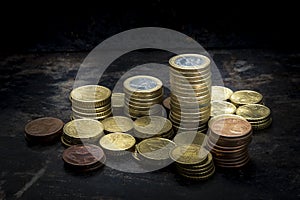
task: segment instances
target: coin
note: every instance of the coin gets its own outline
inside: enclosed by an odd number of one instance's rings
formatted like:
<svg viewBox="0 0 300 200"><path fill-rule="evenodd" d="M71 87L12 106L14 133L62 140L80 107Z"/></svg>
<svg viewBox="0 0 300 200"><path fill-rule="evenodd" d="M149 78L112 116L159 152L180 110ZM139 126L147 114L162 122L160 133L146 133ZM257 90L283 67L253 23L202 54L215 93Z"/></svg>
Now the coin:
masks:
<svg viewBox="0 0 300 200"><path fill-rule="evenodd" d="M207 57L203 55L195 54L183 54L179 55L172 57L169 61L170 66L175 69L181 71L188 71L207 70L210 66L210 59Z"/></svg>
<svg viewBox="0 0 300 200"><path fill-rule="evenodd" d="M231 118L240 119L246 121L247 121L246 119L238 115L232 114L223 114L221 115L215 116L210 119L208 123L208 126L211 127L211 124L215 121L219 119L226 118Z"/></svg>
<svg viewBox="0 0 300 200"><path fill-rule="evenodd" d="M102 113L106 111L111 109L111 105L110 103L106 105L101 107L91 108L85 108L79 107L72 105L72 111L79 113L88 114Z"/></svg>
<svg viewBox="0 0 300 200"><path fill-rule="evenodd" d="M212 86L211 88L212 92L212 96L211 99L214 100L226 101L226 100L230 99L230 98L233 93L234 92L230 89L226 87L220 86Z"/></svg>
<svg viewBox="0 0 300 200"><path fill-rule="evenodd" d="M223 114L231 114L235 113L236 109L236 107L231 103L224 101L218 100L215 100L211 101L211 116L217 116Z"/></svg>
<svg viewBox="0 0 300 200"><path fill-rule="evenodd" d="M175 143L175 144L179 146L179 145L194 144L201 146L202 146L204 140L207 136L204 134L200 132L192 131L186 131L188 132L184 132L177 134L176 135L173 140Z"/></svg>
<svg viewBox="0 0 300 200"><path fill-rule="evenodd" d="M202 163L206 158L209 152L203 148L200 147L200 146L193 144L189 144L191 145L184 145L178 146L173 149L170 154L171 159L175 161L177 163L185 165L198 165Z"/></svg>
<svg viewBox="0 0 300 200"><path fill-rule="evenodd" d="M125 93L112 93L111 100L111 106L114 108L124 107L124 103Z"/></svg>
<svg viewBox="0 0 300 200"><path fill-rule="evenodd" d="M237 109L236 113L241 116L248 120L252 120L257 121L262 120L270 116L271 112L269 108L263 105L257 104L249 104L241 106Z"/></svg>
<svg viewBox="0 0 300 200"><path fill-rule="evenodd" d="M163 100L163 105L166 110L170 111L171 107L170 108L170 103L171 97L168 97Z"/></svg>
<svg viewBox="0 0 300 200"><path fill-rule="evenodd" d="M25 129L25 138L28 142L39 143L48 143L52 142L56 140L60 137L64 123L59 119L51 117L45 117L43 118L39 118L32 121L26 124Z"/></svg>
<svg viewBox="0 0 300 200"><path fill-rule="evenodd" d="M236 105L254 104L260 103L263 99L263 96L259 93L255 91L249 90L241 90L233 93L230 98L230 101Z"/></svg>
<svg viewBox="0 0 300 200"><path fill-rule="evenodd" d="M108 152L113 153L118 153L131 150L134 146L136 141L134 137L129 134L116 132L118 133L111 133L104 136L100 139L99 143L102 148Z"/></svg>
<svg viewBox="0 0 300 200"><path fill-rule="evenodd" d="M104 129L105 131L110 133L117 132L122 132L126 133L127 132L131 132L133 129L133 123L132 119L128 118L129 117L119 116L112 116L114 117L110 117L103 120L102 123L104 125Z"/></svg>
<svg viewBox="0 0 300 200"><path fill-rule="evenodd" d="M149 93L154 92L162 88L162 82L158 79L154 77L150 76L144 76L140 75L142 76L134 76L129 78L125 80L123 85L125 89L126 89L131 92L140 93Z"/></svg>

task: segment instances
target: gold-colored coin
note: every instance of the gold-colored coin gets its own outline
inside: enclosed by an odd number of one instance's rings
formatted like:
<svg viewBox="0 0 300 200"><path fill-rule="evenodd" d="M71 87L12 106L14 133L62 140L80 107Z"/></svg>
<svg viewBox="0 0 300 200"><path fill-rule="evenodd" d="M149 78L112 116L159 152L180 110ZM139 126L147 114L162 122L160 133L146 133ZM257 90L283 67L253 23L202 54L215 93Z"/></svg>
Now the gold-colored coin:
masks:
<svg viewBox="0 0 300 200"><path fill-rule="evenodd" d="M230 89L226 87L220 86L212 86L211 88L212 92L212 96L211 99L214 100L218 100L225 101L229 99L230 99L230 98L233 93L234 92Z"/></svg>
<svg viewBox="0 0 300 200"><path fill-rule="evenodd" d="M87 116L77 115L74 113L72 113L71 118L72 120L79 119L89 119L98 120L102 120L106 118L111 116L112 114L112 112L109 112L105 115L96 117L94 116Z"/></svg>
<svg viewBox="0 0 300 200"><path fill-rule="evenodd" d="M80 113L91 114L99 113L109 110L111 108L111 104L109 102L109 104L99 107L90 108L86 108L78 107L74 105L72 105L72 111Z"/></svg>
<svg viewBox="0 0 300 200"><path fill-rule="evenodd" d="M185 71L181 70L181 71L175 69L171 67L170 69L169 67L170 73L170 74L174 74L179 76L188 77L201 76L199 77L204 76L208 75L206 74L211 74L211 72L210 68L208 68L204 70L199 70L189 71Z"/></svg>
<svg viewBox="0 0 300 200"><path fill-rule="evenodd" d="M72 138L74 138L78 139L78 138L82 139L86 139L98 137L103 135L103 133L104 127L102 123L96 120L90 119L76 119L67 123L66 123L63 129L63 133Z"/></svg>
<svg viewBox="0 0 300 200"><path fill-rule="evenodd" d="M173 140L175 143L175 144L179 146L182 145L196 144L197 145L202 146L203 142L207 136L204 134L200 132L192 131L187 131L189 132L184 132L177 134L176 135Z"/></svg>
<svg viewBox="0 0 300 200"><path fill-rule="evenodd" d="M198 71L196 70L204 71L208 70L210 67L210 59L207 57L203 55L195 54L182 54L172 57L169 61L169 63L172 68L176 70L183 71Z"/></svg>
<svg viewBox="0 0 300 200"><path fill-rule="evenodd" d="M170 154L170 157L177 163L185 165L198 165L200 164L206 159L209 152L200 146L199 145L191 144L190 145L186 145L178 146L173 149Z"/></svg>
<svg viewBox="0 0 300 200"><path fill-rule="evenodd" d="M111 105L113 108L117 108L124 107L125 95L125 93L112 93L111 100Z"/></svg>
<svg viewBox="0 0 300 200"><path fill-rule="evenodd" d="M256 104L262 102L263 98L263 96L259 93L255 91L249 90L241 90L233 93L230 98L230 101L236 105L254 104Z"/></svg>
<svg viewBox="0 0 300 200"><path fill-rule="evenodd" d="M211 116L216 116L224 114L231 114L235 113L236 109L236 107L231 103L225 101L217 100L213 100L215 101L211 101Z"/></svg>
<svg viewBox="0 0 300 200"><path fill-rule="evenodd" d="M119 116L112 116L114 117L110 117L103 120L102 123L104 126L104 130L111 133L116 132L124 132L124 133L132 131L133 127L133 123L132 119L128 118L129 117Z"/></svg>
<svg viewBox="0 0 300 200"><path fill-rule="evenodd" d="M163 138L150 138L142 141L136 145L136 148L139 154L148 159L153 160L165 160L169 159L169 155L171 150L175 147L175 143L170 140Z"/></svg>
<svg viewBox="0 0 300 200"><path fill-rule="evenodd" d="M73 115L81 117L92 118L96 118L104 116L106 116L111 113L111 109L110 107L106 110L101 112L89 113L84 113L76 111L73 108Z"/></svg>
<svg viewBox="0 0 300 200"><path fill-rule="evenodd" d="M246 105L241 106L236 110L236 114L243 117L248 120L257 121L262 120L270 116L271 112L269 108L263 105L257 104L248 104Z"/></svg>
<svg viewBox="0 0 300 200"><path fill-rule="evenodd" d="M133 147L134 147L136 141L134 137L129 134L124 133L120 133L116 132L118 133L111 133L104 136L100 139L99 143L102 148L106 150L114 152L125 151L129 150Z"/></svg>
<svg viewBox="0 0 300 200"><path fill-rule="evenodd" d="M269 120L264 123L260 124L255 125L257 124L251 124L253 129L256 130L261 130L269 127L272 123L272 118L269 119Z"/></svg>
<svg viewBox="0 0 300 200"><path fill-rule="evenodd" d="M159 116L143 116L145 117L138 118L138 119L134 121L134 128L135 132L136 132L151 136L157 135L161 135L168 132L172 129L172 123L167 119L163 117Z"/></svg>
<svg viewBox="0 0 300 200"><path fill-rule="evenodd" d="M100 104L105 101L111 97L111 90L103 86L95 85L85 85L87 86L83 86L73 89L70 95L70 96L72 100L73 101L77 103L88 104Z"/></svg>
<svg viewBox="0 0 300 200"><path fill-rule="evenodd" d="M140 75L142 76L134 76L129 78L124 81L123 85L125 90L136 93L151 93L161 89L163 84L162 83L159 79L151 76L146 76Z"/></svg>

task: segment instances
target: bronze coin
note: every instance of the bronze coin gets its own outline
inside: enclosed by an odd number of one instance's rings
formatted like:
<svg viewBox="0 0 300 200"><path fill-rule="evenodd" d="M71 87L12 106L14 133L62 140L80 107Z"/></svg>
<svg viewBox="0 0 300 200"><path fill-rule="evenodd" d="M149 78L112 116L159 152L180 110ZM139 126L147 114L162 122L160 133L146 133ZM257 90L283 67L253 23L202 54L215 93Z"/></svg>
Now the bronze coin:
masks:
<svg viewBox="0 0 300 200"><path fill-rule="evenodd" d="M63 153L62 157L65 163L70 165L73 166L81 167L88 166L92 166L104 160L105 156L104 152L103 151L101 147L94 145L90 144L88 145L74 145L66 149Z"/></svg>

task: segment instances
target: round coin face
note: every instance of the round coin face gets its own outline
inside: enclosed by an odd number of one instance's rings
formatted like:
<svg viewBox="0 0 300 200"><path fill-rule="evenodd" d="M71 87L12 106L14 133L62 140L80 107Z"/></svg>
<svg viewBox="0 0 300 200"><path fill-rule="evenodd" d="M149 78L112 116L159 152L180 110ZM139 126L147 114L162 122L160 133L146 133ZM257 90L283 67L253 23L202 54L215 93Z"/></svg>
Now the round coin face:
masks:
<svg viewBox="0 0 300 200"><path fill-rule="evenodd" d="M248 122L244 120L235 118L222 118L213 122L210 128L214 133L224 137L241 137L250 133L251 129L251 124Z"/></svg>
<svg viewBox="0 0 300 200"><path fill-rule="evenodd" d="M211 99L214 100L218 100L225 101L229 99L233 93L234 92L230 89L226 87L220 86L213 86L211 87L212 93Z"/></svg>
<svg viewBox="0 0 300 200"><path fill-rule="evenodd" d="M170 154L171 158L176 162L180 164L187 165L193 165L201 163L202 161L206 159L209 152L200 146L199 145L191 144L189 145L184 145L178 146L173 149Z"/></svg>
<svg viewBox="0 0 300 200"><path fill-rule="evenodd" d="M133 123L132 119L128 118L129 117L119 116L112 116L114 117L110 117L103 120L102 123L104 125L104 129L109 132L127 132L133 129Z"/></svg>
<svg viewBox="0 0 300 200"><path fill-rule="evenodd" d="M217 116L223 114L231 114L235 113L236 109L236 107L231 103L225 101L215 100L216 101L211 101L211 116Z"/></svg>
<svg viewBox="0 0 300 200"><path fill-rule="evenodd" d="M65 134L73 138L93 138L103 134L103 127L104 127L102 123L96 120L90 119L76 119L72 121L71 121L66 124L65 125L63 129L64 134Z"/></svg>
<svg viewBox="0 0 300 200"><path fill-rule="evenodd" d="M209 67L210 63L210 59L207 57L202 55L196 54L183 54L172 57L169 61L169 64L176 69L183 70L187 70L191 69L193 70L197 69L202 70L208 69L206 68Z"/></svg>
<svg viewBox="0 0 300 200"><path fill-rule="evenodd" d="M124 133L111 133L104 136L100 139L99 143L101 147L107 150L114 151L123 151L128 150L134 146L136 141L134 137L128 134Z"/></svg>
<svg viewBox="0 0 300 200"><path fill-rule="evenodd" d="M95 85L85 85L87 86L83 86L73 89L70 95L72 100L74 100L85 103L94 103L106 100L107 99L111 96L111 90L103 86Z"/></svg>
<svg viewBox="0 0 300 200"><path fill-rule="evenodd" d="M150 76L136 76L128 78L124 82L124 89L125 87L128 91L135 92L140 92L138 91L145 92L149 92L147 93L153 92L159 90L162 86L162 82L158 79L154 77Z"/></svg>
<svg viewBox="0 0 300 200"><path fill-rule="evenodd" d="M188 132L184 132L177 134L176 135L173 140L174 141L176 145L182 145L195 144L201 146L202 146L203 142L207 136L204 134L200 132L192 131L186 131Z"/></svg>
<svg viewBox="0 0 300 200"><path fill-rule="evenodd" d="M255 91L247 90L241 90L233 93L230 98L231 102L238 105L251 104L255 104L261 102L263 98L263 96L259 93Z"/></svg>
<svg viewBox="0 0 300 200"><path fill-rule="evenodd" d="M167 139L161 138L150 138L142 141L138 144L137 143L136 148L139 154L143 155L142 156L152 160L164 160L169 159L169 154L170 152L175 146L174 142L171 141Z"/></svg>
<svg viewBox="0 0 300 200"><path fill-rule="evenodd" d="M138 118L138 119L134 121L134 129L139 132L142 133L150 135L159 135L163 133L169 132L172 128L172 123L167 119L163 117L157 116L143 116L145 117Z"/></svg>
<svg viewBox="0 0 300 200"><path fill-rule="evenodd" d="M61 131L64 124L61 120L56 118L50 117L46 117L42 118L36 119L26 124L25 128L25 132L26 134L34 137L38 137L49 136L57 133Z"/></svg>
<svg viewBox="0 0 300 200"><path fill-rule="evenodd" d="M270 114L271 112L269 108L263 105L257 104L247 104L249 105L244 105L239 107L236 112L236 114L243 117L248 120L261 120L267 118Z"/></svg>
<svg viewBox="0 0 300 200"><path fill-rule="evenodd" d="M101 162L105 156L105 155L102 149L99 147L98 146L89 144L90 145L75 145L71 146L64 151L62 157L64 161L65 162L71 165L76 166L87 166L95 164L98 162Z"/></svg>

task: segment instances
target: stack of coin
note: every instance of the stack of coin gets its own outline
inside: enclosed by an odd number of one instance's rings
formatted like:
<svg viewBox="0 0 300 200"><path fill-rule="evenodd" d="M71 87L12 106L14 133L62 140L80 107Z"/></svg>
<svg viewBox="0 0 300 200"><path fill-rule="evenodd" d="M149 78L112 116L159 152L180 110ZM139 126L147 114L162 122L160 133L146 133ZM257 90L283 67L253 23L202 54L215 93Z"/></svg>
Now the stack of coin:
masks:
<svg viewBox="0 0 300 200"><path fill-rule="evenodd" d="M125 114L133 118L137 118L142 116L153 115L161 115L164 109L161 105L160 105L163 99L163 86L162 82L158 79L154 77L150 76L134 76L125 80L123 86L124 84L125 100L125 111L124 109Z"/></svg>
<svg viewBox="0 0 300 200"><path fill-rule="evenodd" d="M203 142L205 141L206 135L200 132L192 131L186 131L188 132L183 132L176 134L176 135L173 139L176 145L181 146L179 145L184 145L195 144L201 146L203 145L204 147Z"/></svg>
<svg viewBox="0 0 300 200"><path fill-rule="evenodd" d="M222 86L213 86L211 87L212 93L211 100L225 101L229 100L231 96L233 93L234 92L230 89L226 87Z"/></svg>
<svg viewBox="0 0 300 200"><path fill-rule="evenodd" d="M84 118L100 120L104 119L112 114L111 107L111 90L103 86L95 85L87 85L80 87L76 88L72 91L70 95L70 99L72 103L72 119L80 119Z"/></svg>
<svg viewBox="0 0 300 200"><path fill-rule="evenodd" d="M210 59L206 56L195 54L182 54L171 58L169 61L170 67L170 74L171 96L170 104L171 110L168 118L172 121L173 125L177 132L198 130L204 132L207 128L206 124L210 117L211 86L211 82Z"/></svg>
<svg viewBox="0 0 300 200"><path fill-rule="evenodd" d="M171 151L170 156L174 162L175 160L177 170L180 175L186 178L194 180L203 180L207 179L213 175L215 171L215 168L211 153L210 153L199 145L191 144L189 145L181 145L176 147Z"/></svg>
<svg viewBox="0 0 300 200"><path fill-rule="evenodd" d="M93 171L98 169L103 166L106 160L106 157L102 149L98 146L90 144L86 145L74 145L66 149L63 153L62 158L65 163L65 166L69 169L74 170L77 172L84 172Z"/></svg>
<svg viewBox="0 0 300 200"><path fill-rule="evenodd" d="M213 122L219 119L230 118L242 119L241 120L247 121L245 118L235 114L220 114L222 115L218 115L214 117L210 118L210 120L208 122L208 127L210 128Z"/></svg>
<svg viewBox="0 0 300 200"><path fill-rule="evenodd" d="M240 90L235 92L231 95L230 100L236 107L238 107L242 105L251 104L263 104L263 96L259 93L255 91L249 90Z"/></svg>
<svg viewBox="0 0 300 200"><path fill-rule="evenodd" d="M133 152L136 141L134 137L129 134L125 133L121 133L117 132L118 133L111 133L104 136L100 139L99 143L100 145L104 150L107 156L123 156L129 153L129 152Z"/></svg>
<svg viewBox="0 0 300 200"><path fill-rule="evenodd" d="M174 134L171 121L163 117L159 116L145 116L139 118L134 121L134 136L137 138L142 139L154 137L161 137L170 139L173 138Z"/></svg>
<svg viewBox="0 0 300 200"><path fill-rule="evenodd" d="M109 133L120 132L132 134L133 132L133 120L130 118L123 116L112 116L114 117L110 117L103 120L102 123L104 125L104 129L105 133Z"/></svg>
<svg viewBox="0 0 300 200"><path fill-rule="evenodd" d="M65 124L63 128L63 133L61 137L61 142L66 146L68 146L85 143L89 143L96 144L99 140L104 134L104 127L102 123L96 120L90 119L75 119Z"/></svg>
<svg viewBox="0 0 300 200"><path fill-rule="evenodd" d="M248 150L248 146L252 139L252 131L251 124L245 120L234 117L230 118L220 118L214 121L210 126L210 131L208 137L205 142L207 149L213 154L214 160L216 165L220 167L230 168L234 168L241 167L248 163L249 159Z"/></svg>
<svg viewBox="0 0 300 200"><path fill-rule="evenodd" d="M267 107L263 105L257 104L248 104L239 107L236 112L236 114L245 118L251 124L253 129L256 130L261 130L266 128L270 126L272 122L271 113L270 109Z"/></svg>
<svg viewBox="0 0 300 200"><path fill-rule="evenodd" d="M51 143L58 140L61 135L64 124L61 120L56 118L50 117L46 117L42 118L39 118L32 121L25 125L25 138L28 143L33 143L31 144L38 143L44 143L42 144Z"/></svg>
<svg viewBox="0 0 300 200"><path fill-rule="evenodd" d="M125 97L125 93L112 93L111 99L111 103L113 116L120 116L124 115Z"/></svg>
<svg viewBox="0 0 300 200"><path fill-rule="evenodd" d="M149 138L142 141L136 145L136 151L134 155L134 158L139 161L141 161L139 163L145 166L165 166L171 163L170 156L170 152L174 147L175 149L175 143L170 140L163 138Z"/></svg>
<svg viewBox="0 0 300 200"><path fill-rule="evenodd" d="M213 117L224 114L234 114L236 110L235 104L234 106L232 103L220 100L214 100L212 101L211 102L211 117Z"/></svg>

